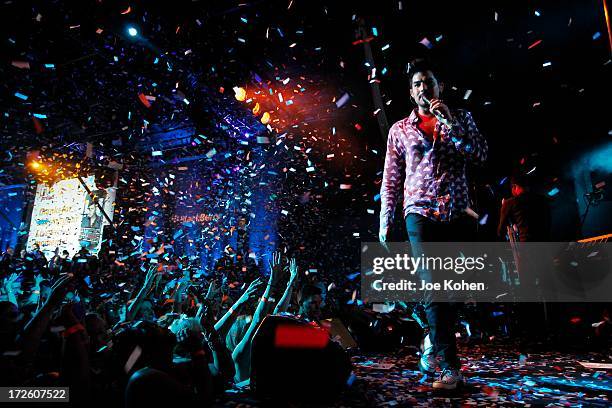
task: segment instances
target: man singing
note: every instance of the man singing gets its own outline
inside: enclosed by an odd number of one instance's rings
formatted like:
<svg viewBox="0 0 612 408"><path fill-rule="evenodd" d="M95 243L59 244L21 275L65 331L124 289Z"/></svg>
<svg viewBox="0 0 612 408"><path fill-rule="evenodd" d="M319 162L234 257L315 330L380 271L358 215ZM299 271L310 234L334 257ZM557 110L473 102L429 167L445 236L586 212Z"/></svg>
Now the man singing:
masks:
<svg viewBox="0 0 612 408"><path fill-rule="evenodd" d="M381 204L379 240L385 242L392 222L403 178L403 209L408 235L413 253L423 254L421 243L438 241L455 242L467 241L475 221L465 213L468 206L468 185L466 177L466 166L468 162L480 163L486 161L487 145L468 111L452 110L439 98L444 84L439 84L432 67L425 60L416 60L411 65L408 73L411 99L417 105L410 115L394 124L389 132L381 191ZM463 382L454 332L456 312L450 303L438 303L426 299L424 305L430 330L429 336L432 346L423 355L419 363L420 370L433 375L439 366L441 373L432 386L437 389L454 389ZM420 271L420 275L427 275L428 271Z"/></svg>

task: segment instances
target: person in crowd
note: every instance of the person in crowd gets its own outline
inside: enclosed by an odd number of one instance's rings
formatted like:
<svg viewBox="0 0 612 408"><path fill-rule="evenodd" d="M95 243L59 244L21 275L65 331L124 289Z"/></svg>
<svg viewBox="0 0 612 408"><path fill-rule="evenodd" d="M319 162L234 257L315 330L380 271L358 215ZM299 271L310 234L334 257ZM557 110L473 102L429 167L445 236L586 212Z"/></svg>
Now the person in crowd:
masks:
<svg viewBox="0 0 612 408"><path fill-rule="evenodd" d="M317 286L309 284L295 294L300 279L296 259L284 260L280 253L274 253L269 263L269 276L255 275L247 281L243 274L230 284L226 275L222 281L195 279L178 265L179 257L168 258L167 262L154 263L131 260L120 262L102 251L97 257L84 248L71 260L67 251L58 248L52 260L36 269L35 255L23 253L21 259L8 250L2 257L3 269L0 281L0 385L23 385L68 386L71 390L71 400L78 404L99 403L130 406L183 402L210 405L229 387L249 381L252 343L258 327L267 315L291 312L316 322L320 315L322 281Z"/></svg>

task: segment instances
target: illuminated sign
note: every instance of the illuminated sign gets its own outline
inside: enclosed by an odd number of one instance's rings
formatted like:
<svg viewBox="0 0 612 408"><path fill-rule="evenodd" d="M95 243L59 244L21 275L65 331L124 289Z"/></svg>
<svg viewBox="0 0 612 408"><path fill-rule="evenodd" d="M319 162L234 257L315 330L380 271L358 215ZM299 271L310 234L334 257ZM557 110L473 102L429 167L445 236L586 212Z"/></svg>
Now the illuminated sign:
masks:
<svg viewBox="0 0 612 408"><path fill-rule="evenodd" d="M115 195L115 189L97 190L93 175L83 180L91 191L91 197L77 179L68 179L59 181L51 186L39 183L36 193L26 249L30 252L37 243L49 260L57 248L60 252L67 249L71 257L84 246L92 253L97 254L101 245L101 238L103 226L108 224L96 202L100 204L108 215L112 218Z"/></svg>

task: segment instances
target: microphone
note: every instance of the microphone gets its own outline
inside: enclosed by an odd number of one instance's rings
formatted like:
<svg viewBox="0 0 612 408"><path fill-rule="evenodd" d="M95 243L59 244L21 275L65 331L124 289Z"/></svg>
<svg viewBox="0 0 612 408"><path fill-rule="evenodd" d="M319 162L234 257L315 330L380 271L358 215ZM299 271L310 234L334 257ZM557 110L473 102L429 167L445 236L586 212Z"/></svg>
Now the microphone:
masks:
<svg viewBox="0 0 612 408"><path fill-rule="evenodd" d="M442 123L446 126L450 128L452 125L442 114L442 113L437 110L433 111L429 111ZM431 101L423 94L419 95L423 100L426 103L431 106Z"/></svg>

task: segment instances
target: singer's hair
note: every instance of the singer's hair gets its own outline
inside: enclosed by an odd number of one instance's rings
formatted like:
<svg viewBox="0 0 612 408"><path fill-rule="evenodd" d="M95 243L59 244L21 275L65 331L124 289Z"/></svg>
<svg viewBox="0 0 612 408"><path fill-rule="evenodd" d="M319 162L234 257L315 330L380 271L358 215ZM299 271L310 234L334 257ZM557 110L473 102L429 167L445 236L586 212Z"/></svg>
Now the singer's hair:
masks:
<svg viewBox="0 0 612 408"><path fill-rule="evenodd" d="M415 74L421 72L425 72L430 71L434 73L438 80L438 68L430 61L426 59L422 58L418 58L409 62L407 72L409 85L412 87L412 81Z"/></svg>

